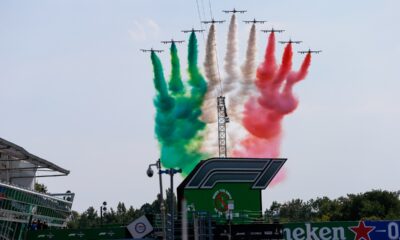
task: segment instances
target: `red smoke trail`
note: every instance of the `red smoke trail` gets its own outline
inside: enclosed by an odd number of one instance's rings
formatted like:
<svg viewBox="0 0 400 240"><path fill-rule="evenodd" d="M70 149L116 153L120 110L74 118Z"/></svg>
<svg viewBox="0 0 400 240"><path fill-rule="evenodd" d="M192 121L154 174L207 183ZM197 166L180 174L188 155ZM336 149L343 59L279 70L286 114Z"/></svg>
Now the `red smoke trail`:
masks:
<svg viewBox="0 0 400 240"><path fill-rule="evenodd" d="M278 70L273 71L273 79L261 85L259 85L259 89L261 93L261 97L258 100L261 105L266 108L276 108L275 104L279 104L275 101L279 98L279 91L281 88L283 82L286 78L291 70L292 64L292 55L293 57L292 44L290 43L286 45L282 59L282 62ZM265 68L269 68L266 65ZM259 80L256 81L259 82Z"/></svg>
<svg viewBox="0 0 400 240"><path fill-rule="evenodd" d="M312 54L308 53L303 61L303 62L299 71L297 72L291 72L287 77L287 81L278 101L278 105L277 110L279 110L281 114L288 114L292 112L297 108L298 104L298 100L293 94L293 86L297 83L303 80L304 80L307 75L309 66L310 66L311 62L311 55Z"/></svg>
<svg viewBox="0 0 400 240"><path fill-rule="evenodd" d="M290 43L286 45L281 64L278 68L275 58L275 38L274 33L270 33L264 61L257 70L257 74L256 85L261 96L255 97L251 97L245 105L243 124L250 134L241 142L241 148L234 151L233 155L237 157L269 157L274 158L280 156L280 146L282 134L282 120L284 116L294 111L298 105L298 101L295 97L292 92L294 84L302 80L306 77L311 61L311 54L307 54L299 71L291 71L293 54L292 47ZM271 185L277 184L285 179L286 172L283 168L274 179Z"/></svg>
<svg viewBox="0 0 400 240"><path fill-rule="evenodd" d="M265 88L264 87L264 85L268 84L268 83L273 77L276 70L277 66L275 58L275 36L273 32L269 36L267 48L264 57L264 61L257 70L256 76L257 78L256 84L259 89Z"/></svg>

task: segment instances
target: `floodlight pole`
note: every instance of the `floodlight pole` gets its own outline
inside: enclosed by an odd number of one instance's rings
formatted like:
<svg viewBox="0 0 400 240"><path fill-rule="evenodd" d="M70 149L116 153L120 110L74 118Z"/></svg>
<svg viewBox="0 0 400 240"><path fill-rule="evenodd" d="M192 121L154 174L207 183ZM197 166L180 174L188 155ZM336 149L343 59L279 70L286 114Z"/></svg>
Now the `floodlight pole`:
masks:
<svg viewBox="0 0 400 240"><path fill-rule="evenodd" d="M161 162L159 158L155 164L149 164L148 170L149 169L150 171L152 166L156 166L159 176L160 195L159 199L160 203L160 205L161 219L162 223L163 239L165 240L166 238L167 233L166 232L166 214L165 210L166 210L164 203L163 191L162 176L163 171L161 169ZM149 177L151 177L150 174Z"/></svg>
<svg viewBox="0 0 400 240"><path fill-rule="evenodd" d="M174 191L173 176L177 173L181 173L182 171L182 169L177 169L172 168L168 169L159 171L162 173L169 174L170 176L170 206L171 224L171 240L174 240L174 195Z"/></svg>
<svg viewBox="0 0 400 240"><path fill-rule="evenodd" d="M103 215L104 213L107 209L106 204L107 206L107 202L105 200L102 204L102 206L100 208L100 223L102 227L103 225Z"/></svg>
<svg viewBox="0 0 400 240"><path fill-rule="evenodd" d="M163 239L166 239L166 228L165 223L166 217L164 201L163 192L162 176L161 169L161 163L159 158L156 164L158 164L157 165L159 177L160 195L160 206L162 222L163 235Z"/></svg>

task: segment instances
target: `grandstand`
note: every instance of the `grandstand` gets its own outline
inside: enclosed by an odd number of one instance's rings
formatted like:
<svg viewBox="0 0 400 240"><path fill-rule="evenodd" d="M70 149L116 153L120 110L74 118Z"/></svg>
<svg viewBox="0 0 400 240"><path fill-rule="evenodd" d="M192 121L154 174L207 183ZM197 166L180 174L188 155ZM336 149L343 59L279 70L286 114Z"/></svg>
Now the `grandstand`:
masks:
<svg viewBox="0 0 400 240"><path fill-rule="evenodd" d="M24 239L27 230L31 228L33 222L38 222L45 223L44 226L52 228L58 228L65 227L67 220L70 215L74 197L74 193L69 192L52 194L38 192L34 190L36 178L46 177L67 176L70 172L48 161L34 155L30 153L23 148L9 141L0 138L0 240L7 240L11 239L20 240Z"/></svg>

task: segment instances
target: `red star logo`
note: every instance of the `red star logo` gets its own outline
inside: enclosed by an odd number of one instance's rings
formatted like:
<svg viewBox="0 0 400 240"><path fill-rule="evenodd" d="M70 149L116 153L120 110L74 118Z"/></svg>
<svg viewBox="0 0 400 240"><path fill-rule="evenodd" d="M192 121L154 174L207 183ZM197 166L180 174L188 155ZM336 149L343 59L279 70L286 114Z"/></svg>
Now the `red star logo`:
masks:
<svg viewBox="0 0 400 240"><path fill-rule="evenodd" d="M360 221L358 226L356 227L349 227L350 230L354 232L356 236L355 235L355 240L371 240L369 236L369 233L375 229L375 227L367 226L365 226L364 221Z"/></svg>

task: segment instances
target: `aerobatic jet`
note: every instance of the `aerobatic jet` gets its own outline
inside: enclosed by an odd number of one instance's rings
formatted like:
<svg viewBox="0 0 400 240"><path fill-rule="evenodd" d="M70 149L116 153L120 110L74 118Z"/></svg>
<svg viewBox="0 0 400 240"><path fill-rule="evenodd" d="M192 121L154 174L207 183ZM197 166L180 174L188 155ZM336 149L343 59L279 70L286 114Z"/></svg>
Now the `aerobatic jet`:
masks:
<svg viewBox="0 0 400 240"><path fill-rule="evenodd" d="M275 33L273 32L281 33L285 31L286 30L277 30L272 27L270 30L261 30L262 32L269 33Z"/></svg>
<svg viewBox="0 0 400 240"><path fill-rule="evenodd" d="M152 48L150 49L140 49L140 51L145 52L155 52L160 53L164 51L165 50L156 50Z"/></svg>
<svg viewBox="0 0 400 240"><path fill-rule="evenodd" d="M298 51L298 53L302 54L306 54L311 53L309 54L314 53L319 54L319 53L323 51L321 50L317 50L317 51L309 49L310 50L304 51Z"/></svg>
<svg viewBox="0 0 400 240"><path fill-rule="evenodd" d="M290 38L289 41L279 41L279 43L283 44L290 43L299 44L303 41L292 41Z"/></svg>
<svg viewBox="0 0 400 240"><path fill-rule="evenodd" d="M244 13L248 11L246 10L236 10L235 8L232 10L223 10L224 13L235 13L233 14L238 13Z"/></svg>
<svg viewBox="0 0 400 240"><path fill-rule="evenodd" d="M182 30L183 33L200 32L204 32L206 30L200 29L196 29L192 28L191 30Z"/></svg>
<svg viewBox="0 0 400 240"><path fill-rule="evenodd" d="M213 20L207 21L203 21L201 22L205 24L209 24L212 23L210 24L219 23L223 23L226 21L224 20L214 20L214 18L211 19Z"/></svg>
<svg viewBox="0 0 400 240"><path fill-rule="evenodd" d="M252 20L242 21L245 22L247 24L251 23L255 24L258 23L263 24L268 21L262 21L256 20L255 18Z"/></svg>
<svg viewBox="0 0 400 240"><path fill-rule="evenodd" d="M176 40L172 39L168 41L161 41L161 43L165 44L172 43L170 44L175 43L182 43L186 41L182 40Z"/></svg>

